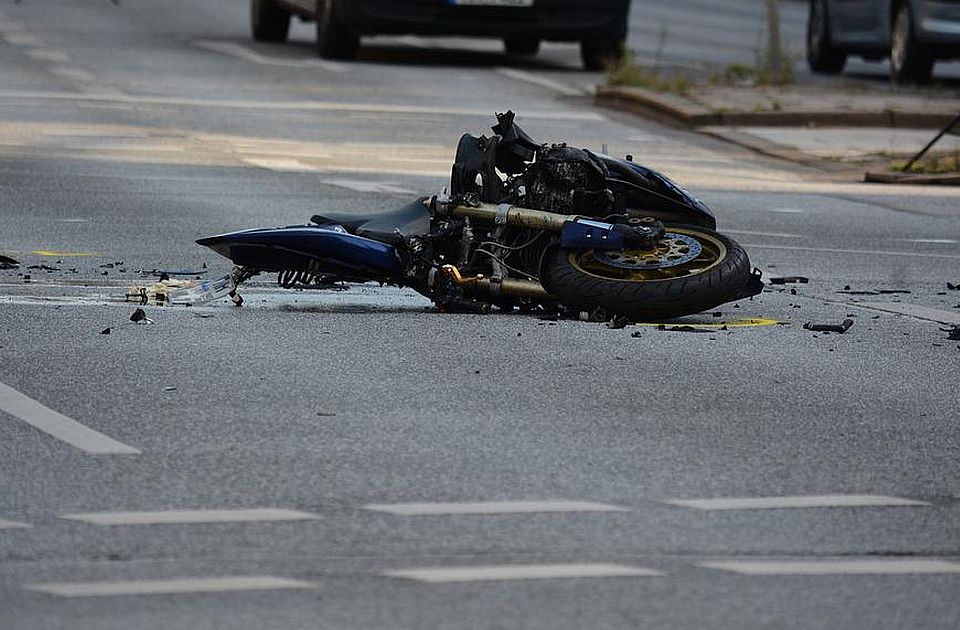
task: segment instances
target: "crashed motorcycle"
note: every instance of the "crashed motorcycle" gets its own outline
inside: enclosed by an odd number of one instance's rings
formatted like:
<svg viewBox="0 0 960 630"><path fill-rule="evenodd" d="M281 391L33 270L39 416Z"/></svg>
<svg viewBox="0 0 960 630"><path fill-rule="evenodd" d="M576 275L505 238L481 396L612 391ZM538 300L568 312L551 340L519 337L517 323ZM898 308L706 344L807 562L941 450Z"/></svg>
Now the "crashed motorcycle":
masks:
<svg viewBox="0 0 960 630"><path fill-rule="evenodd" d="M695 313L760 293L763 285L741 245L716 231L716 219L710 208L662 174L634 162L631 156L619 159L562 144L539 144L518 126L512 112L498 114L492 137L465 134L459 141L448 192L418 199L400 209L376 214L328 214L312 216L310 225L245 230L197 240L235 263L228 288L235 303L243 303L236 290L247 279L264 272L277 273L279 285L288 288L327 288L340 284L374 282L411 288L434 302L441 311L484 313L493 308L558 313L602 319L661 320Z"/></svg>

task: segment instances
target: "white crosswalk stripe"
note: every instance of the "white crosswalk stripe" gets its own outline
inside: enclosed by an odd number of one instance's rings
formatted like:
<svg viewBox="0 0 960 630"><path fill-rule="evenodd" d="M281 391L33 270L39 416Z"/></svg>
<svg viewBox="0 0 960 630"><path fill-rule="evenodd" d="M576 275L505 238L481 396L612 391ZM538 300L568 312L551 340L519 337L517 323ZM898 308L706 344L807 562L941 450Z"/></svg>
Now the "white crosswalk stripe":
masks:
<svg viewBox="0 0 960 630"><path fill-rule="evenodd" d="M410 569L385 571L383 574L389 577L405 578L430 583L440 583L517 580L592 578L611 577L656 577L664 574L648 568L613 564L545 564L541 565L509 565Z"/></svg>
<svg viewBox="0 0 960 630"><path fill-rule="evenodd" d="M292 510L267 508L228 510L224 509L194 510L145 511L84 513L64 514L60 518L104 526L211 523L266 522L319 519L319 515Z"/></svg>
<svg viewBox="0 0 960 630"><path fill-rule="evenodd" d="M187 578L129 581L73 582L27 583L22 587L26 590L46 593L63 597L100 597L105 596L214 593L237 591L290 589L311 589L317 587L315 583L272 576L231 576L211 578Z"/></svg>
<svg viewBox="0 0 960 630"><path fill-rule="evenodd" d="M873 495L811 495L805 496L742 497L738 498L678 499L663 500L667 504L703 510L739 510L854 507L883 507L928 506L926 502L896 497Z"/></svg>
<svg viewBox="0 0 960 630"><path fill-rule="evenodd" d="M430 503L367 504L364 509L383 512L401 516L464 515L485 515L531 513L588 512L622 512L627 510L618 506L580 501L544 500L540 501L465 502Z"/></svg>

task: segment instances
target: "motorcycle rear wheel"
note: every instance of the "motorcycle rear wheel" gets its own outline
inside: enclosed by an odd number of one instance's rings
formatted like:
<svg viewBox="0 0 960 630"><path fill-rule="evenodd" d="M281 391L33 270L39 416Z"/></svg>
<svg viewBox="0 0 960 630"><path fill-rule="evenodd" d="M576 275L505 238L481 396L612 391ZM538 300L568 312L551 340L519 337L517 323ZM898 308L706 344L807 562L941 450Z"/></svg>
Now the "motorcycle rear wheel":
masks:
<svg viewBox="0 0 960 630"><path fill-rule="evenodd" d="M623 316L633 321L668 319L701 312L740 298L751 276L750 262L744 249L730 238L705 228L668 226L666 235L657 251L631 250L609 252L599 258L594 250L569 250L557 249L550 253L542 269L542 282L547 290L565 306L574 310L590 312L602 307L609 315ZM683 241L676 238L671 252L671 235L678 234L696 240L702 249L695 258L674 266L656 267L658 257L675 255L677 242L682 251ZM650 261L651 268L642 268L645 261Z"/></svg>

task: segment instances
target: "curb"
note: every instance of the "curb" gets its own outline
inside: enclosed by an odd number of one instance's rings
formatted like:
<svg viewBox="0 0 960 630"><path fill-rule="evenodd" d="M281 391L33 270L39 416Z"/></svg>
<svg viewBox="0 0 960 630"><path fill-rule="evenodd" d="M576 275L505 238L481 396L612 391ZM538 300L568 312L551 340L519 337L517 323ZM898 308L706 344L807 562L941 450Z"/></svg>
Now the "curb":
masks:
<svg viewBox="0 0 960 630"><path fill-rule="evenodd" d="M595 100L597 104L610 107L688 127L713 126L797 126L814 125L819 126L919 128L939 129L950 123L957 114L941 114L887 110L874 112L853 111L849 112L825 111L791 112L731 112L713 111L672 94L665 94L642 88L597 85Z"/></svg>
<svg viewBox="0 0 960 630"><path fill-rule="evenodd" d="M867 172L864 176L864 182L877 183L900 184L930 185L934 184L939 185L950 185L955 186L960 185L960 175L956 174L919 174L899 173L895 172L891 173L879 173Z"/></svg>

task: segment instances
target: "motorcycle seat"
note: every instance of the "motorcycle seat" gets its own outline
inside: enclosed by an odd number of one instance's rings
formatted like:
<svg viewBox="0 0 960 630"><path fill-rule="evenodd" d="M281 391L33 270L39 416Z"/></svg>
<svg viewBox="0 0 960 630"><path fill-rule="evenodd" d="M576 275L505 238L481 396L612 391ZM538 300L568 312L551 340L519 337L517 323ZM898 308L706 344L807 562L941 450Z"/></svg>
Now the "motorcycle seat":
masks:
<svg viewBox="0 0 960 630"><path fill-rule="evenodd" d="M348 233L390 244L398 244L406 236L428 233L430 228L430 215L424 199L420 199L396 209L380 213L366 215L362 214L345 214L337 213L313 216L310 221L317 225L338 225L344 228Z"/></svg>

